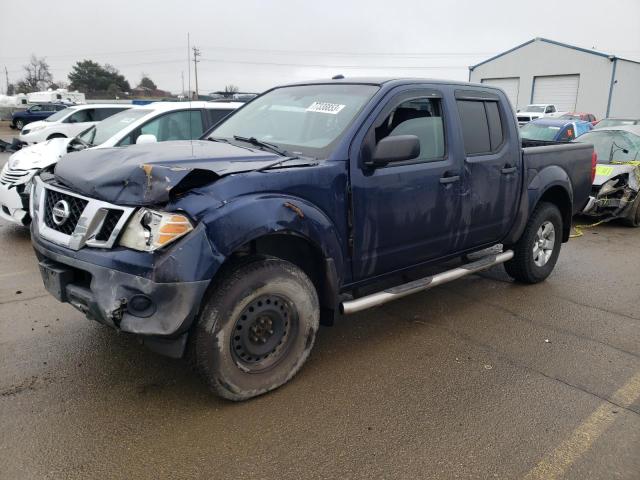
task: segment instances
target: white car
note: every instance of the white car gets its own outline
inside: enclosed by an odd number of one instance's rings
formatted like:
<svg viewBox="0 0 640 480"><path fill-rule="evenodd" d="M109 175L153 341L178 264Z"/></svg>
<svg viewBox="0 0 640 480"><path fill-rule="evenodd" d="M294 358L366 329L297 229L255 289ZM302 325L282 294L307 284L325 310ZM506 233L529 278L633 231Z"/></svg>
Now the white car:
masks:
<svg viewBox="0 0 640 480"><path fill-rule="evenodd" d="M526 123L533 120L547 116L549 116L557 112L555 105L551 104L530 104L523 110L518 110L517 115L519 127Z"/></svg>
<svg viewBox="0 0 640 480"><path fill-rule="evenodd" d="M29 185L32 178L44 169L53 166L65 154L87 148L99 148L122 147L136 143L147 143L157 141L197 139L207 130L243 104L239 102L158 102L142 106L137 106L118 113L87 129L74 138L56 138L31 146L25 147L12 155L0 173L0 218L24 225L30 224L30 217L28 213Z"/></svg>
<svg viewBox="0 0 640 480"><path fill-rule="evenodd" d="M74 137L85 130L92 125L126 109L132 108L133 105L127 104L89 104L73 106L60 111L43 120L30 123L23 128L19 136L19 140L28 144L33 144L56 138L70 138Z"/></svg>

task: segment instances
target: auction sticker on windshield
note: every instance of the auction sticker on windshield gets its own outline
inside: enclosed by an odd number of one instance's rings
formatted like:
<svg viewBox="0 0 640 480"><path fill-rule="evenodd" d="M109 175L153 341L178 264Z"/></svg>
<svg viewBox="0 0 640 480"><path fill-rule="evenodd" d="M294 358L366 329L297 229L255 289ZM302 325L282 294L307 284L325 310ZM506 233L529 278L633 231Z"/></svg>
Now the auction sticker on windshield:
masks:
<svg viewBox="0 0 640 480"><path fill-rule="evenodd" d="M314 102L305 110L309 112L314 112L332 114L337 114L346 106L342 104L337 104L325 102Z"/></svg>

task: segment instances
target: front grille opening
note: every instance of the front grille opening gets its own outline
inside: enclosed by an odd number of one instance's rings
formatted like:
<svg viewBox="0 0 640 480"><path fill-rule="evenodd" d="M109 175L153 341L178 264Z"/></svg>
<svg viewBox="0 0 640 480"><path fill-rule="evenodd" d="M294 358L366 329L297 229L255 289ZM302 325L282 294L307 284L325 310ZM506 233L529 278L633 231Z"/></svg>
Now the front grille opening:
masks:
<svg viewBox="0 0 640 480"><path fill-rule="evenodd" d="M108 241L116 227L118 222L123 214L123 210L118 210L110 209L107 214L102 225L101 229L95 237L96 240L101 241Z"/></svg>
<svg viewBox="0 0 640 480"><path fill-rule="evenodd" d="M83 199L56 191L47 189L45 196L45 205L44 220L47 227L70 236L74 231L79 220L89 201ZM69 205L69 216L64 222L59 225L53 220L53 209L56 204L63 200Z"/></svg>

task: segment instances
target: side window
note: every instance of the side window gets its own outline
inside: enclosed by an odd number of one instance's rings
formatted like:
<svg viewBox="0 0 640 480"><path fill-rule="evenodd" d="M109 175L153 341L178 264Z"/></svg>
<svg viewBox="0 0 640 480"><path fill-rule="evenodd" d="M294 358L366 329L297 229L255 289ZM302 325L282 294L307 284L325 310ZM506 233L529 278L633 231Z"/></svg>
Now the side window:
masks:
<svg viewBox="0 0 640 480"><path fill-rule="evenodd" d="M174 140L183 140L196 139L200 137L204 131L201 112L199 111L181 111L169 113L150 121L141 127L140 134L151 134L155 136L158 142Z"/></svg>
<svg viewBox="0 0 640 480"><path fill-rule="evenodd" d="M93 121L95 109L84 109L78 111L74 113L69 117L67 119L65 123L76 123L91 122Z"/></svg>
<svg viewBox="0 0 640 480"><path fill-rule="evenodd" d="M208 115L209 115L210 125L211 126L215 125L230 114L233 110L223 109L225 110L220 109L216 110L212 109L207 109Z"/></svg>
<svg viewBox="0 0 640 480"><path fill-rule="evenodd" d="M425 162L438 160L444 158L445 147L442 112L440 100L432 98L418 98L403 102L390 112L381 125L375 128L375 144L387 136L406 135L416 135L420 142L420 155L416 160Z"/></svg>
<svg viewBox="0 0 640 480"><path fill-rule="evenodd" d="M43 110L41 105L34 105L28 110L31 112L38 112Z"/></svg>
<svg viewBox="0 0 640 480"><path fill-rule="evenodd" d="M117 108L113 107L115 108L100 108L95 110L94 122L95 121L101 121L111 116L124 110L124 108Z"/></svg>
<svg viewBox="0 0 640 480"><path fill-rule="evenodd" d="M465 152L470 155L490 152L490 140L488 124L483 101L474 101L460 100L457 102L460 116L463 136L464 140Z"/></svg>
<svg viewBox="0 0 640 480"><path fill-rule="evenodd" d="M502 144L504 139L503 127L499 111L498 101L464 100L457 101L465 147L466 155L487 154L497 151Z"/></svg>

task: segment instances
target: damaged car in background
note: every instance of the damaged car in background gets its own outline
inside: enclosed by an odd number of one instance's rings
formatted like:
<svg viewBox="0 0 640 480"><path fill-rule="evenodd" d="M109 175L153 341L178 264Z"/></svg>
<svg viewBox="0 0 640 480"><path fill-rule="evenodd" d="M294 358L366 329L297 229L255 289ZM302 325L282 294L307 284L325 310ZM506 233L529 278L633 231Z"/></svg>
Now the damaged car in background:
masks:
<svg viewBox="0 0 640 480"><path fill-rule="evenodd" d="M92 126L73 138L55 138L30 146L25 147L12 155L0 173L0 218L26 226L32 221L28 211L29 197L29 187L34 176L45 170L51 170L63 155L71 154L87 149L100 149L116 147L125 147L133 144L195 139L201 136L207 130L243 104L238 102L201 102L155 102L147 105L133 107L115 114Z"/></svg>
<svg viewBox="0 0 640 480"><path fill-rule="evenodd" d="M625 126L596 129L577 138L576 142L593 144L598 157L598 164L590 198L582 213L586 215L606 220L620 219L622 223L634 227L640 226L640 160L640 125Z"/></svg>

